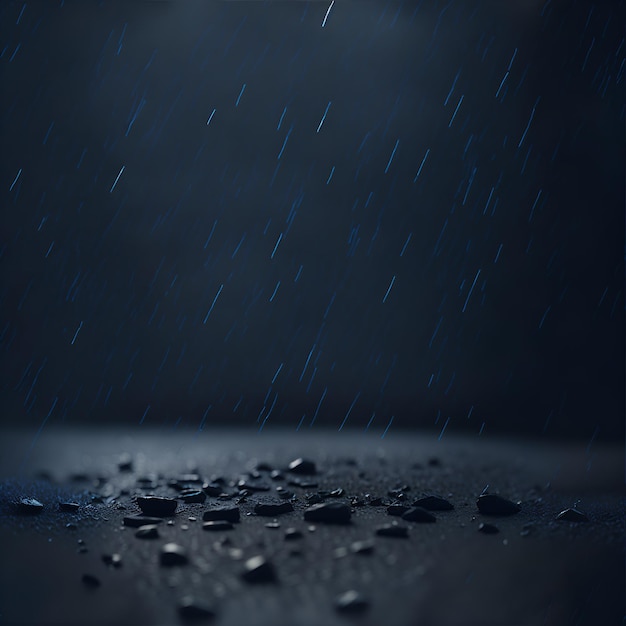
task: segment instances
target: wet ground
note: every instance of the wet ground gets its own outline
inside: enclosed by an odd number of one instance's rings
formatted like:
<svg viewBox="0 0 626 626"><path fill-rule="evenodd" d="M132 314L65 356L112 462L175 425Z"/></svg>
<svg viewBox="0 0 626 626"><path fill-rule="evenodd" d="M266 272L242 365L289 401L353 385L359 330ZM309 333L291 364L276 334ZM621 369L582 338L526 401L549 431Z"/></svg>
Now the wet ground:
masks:
<svg viewBox="0 0 626 626"><path fill-rule="evenodd" d="M385 436L346 432L233 431L84 430L45 429L33 443L34 432L0 432L0 624L149 624L210 623L228 626L306 626L356 624L377 626L468 625L619 624L624 616L624 447L605 444L553 444L495 439L392 432ZM508 515L489 514L487 494L501 497L490 502ZM156 520L135 521L146 511ZM151 494L168 500L141 500ZM138 524L154 526L138 533ZM292 465L299 458L313 462Z"/></svg>

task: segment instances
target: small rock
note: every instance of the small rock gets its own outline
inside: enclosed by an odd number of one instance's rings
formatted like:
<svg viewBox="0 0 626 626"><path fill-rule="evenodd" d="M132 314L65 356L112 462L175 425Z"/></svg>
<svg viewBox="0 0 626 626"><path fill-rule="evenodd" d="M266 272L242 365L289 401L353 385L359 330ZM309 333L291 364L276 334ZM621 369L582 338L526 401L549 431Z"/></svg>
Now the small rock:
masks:
<svg viewBox="0 0 626 626"><path fill-rule="evenodd" d="M256 556L249 559L245 562L245 568L242 577L246 582L253 583L266 583L277 582L276 573L273 564L262 556Z"/></svg>
<svg viewBox="0 0 626 626"><path fill-rule="evenodd" d="M260 462L256 464L256 470L260 472L262 471L269 472L273 471L273 468L269 463L265 462Z"/></svg>
<svg viewBox="0 0 626 626"><path fill-rule="evenodd" d="M431 523L436 522L436 517L431 513L425 509L420 507L413 507L408 510L402 515L402 519L408 521L424 523Z"/></svg>
<svg viewBox="0 0 626 626"><path fill-rule="evenodd" d="M288 466L288 470L293 473L305 475L312 475L316 474L316 466L314 462L310 460L302 458L298 458L290 462Z"/></svg>
<svg viewBox="0 0 626 626"><path fill-rule="evenodd" d="M299 530L295 528L288 528L285 532L285 540L289 541L293 540L300 539L303 537L303 533Z"/></svg>
<svg viewBox="0 0 626 626"><path fill-rule="evenodd" d="M522 509L519 505L511 501L494 494L482 494L477 501L477 506L480 512L485 515L512 515L517 513Z"/></svg>
<svg viewBox="0 0 626 626"><path fill-rule="evenodd" d="M200 621L211 620L216 617L216 613L212 608L205 604L196 600L190 596L186 596L178 603L178 612L182 620L191 622Z"/></svg>
<svg viewBox="0 0 626 626"><path fill-rule="evenodd" d="M345 504L336 502L324 503L316 504L308 508L304 512L304 519L313 522L320 522L332 524L349 524L351 517L351 510L349 506Z"/></svg>
<svg viewBox="0 0 626 626"><path fill-rule="evenodd" d="M78 528L76 524L72 523L68 523L64 526L69 530L75 531Z"/></svg>
<svg viewBox="0 0 626 626"><path fill-rule="evenodd" d="M367 540L362 541L356 541L351 544L350 548L353 553L358 554L368 555L373 553L375 545L373 541Z"/></svg>
<svg viewBox="0 0 626 626"><path fill-rule="evenodd" d="M27 515L34 515L39 514L43 511L44 505L36 499L32 498L21 498L17 504L17 509L19 513Z"/></svg>
<svg viewBox="0 0 626 626"><path fill-rule="evenodd" d="M281 525L280 524L279 522L275 521L273 522L269 522L265 524L265 527L269 529L279 529Z"/></svg>
<svg viewBox="0 0 626 626"><path fill-rule="evenodd" d="M159 538L158 526L153 524L148 525L140 526L135 533L135 537L142 539L154 539Z"/></svg>
<svg viewBox="0 0 626 626"><path fill-rule="evenodd" d="M335 606L338 611L344 613L361 613L369 608L369 602L360 594L354 590L349 590L338 596L335 601Z"/></svg>
<svg viewBox="0 0 626 626"><path fill-rule="evenodd" d="M101 558L104 563L109 566L116 568L122 567L122 559L120 554L104 554Z"/></svg>
<svg viewBox="0 0 626 626"><path fill-rule="evenodd" d="M338 488L329 492L329 497L340 497L344 495L344 491L342 488Z"/></svg>
<svg viewBox="0 0 626 626"><path fill-rule="evenodd" d="M574 508L569 508L562 511L556 516L556 520L562 521L577 522L589 522L589 519L586 514Z"/></svg>
<svg viewBox="0 0 626 626"><path fill-rule="evenodd" d="M324 501L323 497L319 494L317 493L313 493L311 494L306 494L305 497L307 501L308 504L311 505L320 503Z"/></svg>
<svg viewBox="0 0 626 626"><path fill-rule="evenodd" d="M265 492L270 490L269 486L262 483L241 479L237 484L237 486L240 491L245 490L252 492Z"/></svg>
<svg viewBox="0 0 626 626"><path fill-rule="evenodd" d="M395 516L401 516L408 511L410 507L405 505L394 504L387 506L387 511L388 515Z"/></svg>
<svg viewBox="0 0 626 626"><path fill-rule="evenodd" d="M202 486L202 491L209 496L213 497L217 497L221 495L223 491L223 489L221 485L217 483L204 483Z"/></svg>
<svg viewBox="0 0 626 626"><path fill-rule="evenodd" d="M119 457L117 466L120 472L127 472L132 471L133 467L133 463L132 458L129 454L124 454Z"/></svg>
<svg viewBox="0 0 626 626"><path fill-rule="evenodd" d="M369 496L367 501L370 506L384 506L384 502L382 497L374 496Z"/></svg>
<svg viewBox="0 0 626 626"><path fill-rule="evenodd" d="M276 481L283 480L284 480L284 474L279 470L272 470L270 474L271 479Z"/></svg>
<svg viewBox="0 0 626 626"><path fill-rule="evenodd" d="M60 503L59 504L59 510L65 512L77 512L81 506L77 503L73 502L62 502Z"/></svg>
<svg viewBox="0 0 626 626"><path fill-rule="evenodd" d="M203 523L202 528L207 531L217 531L234 530L234 525L230 521L224 520L211 520Z"/></svg>
<svg viewBox="0 0 626 626"><path fill-rule="evenodd" d="M341 546L336 548L333 551L333 557L337 559L344 558L349 554L348 549L345 547Z"/></svg>
<svg viewBox="0 0 626 626"><path fill-rule="evenodd" d="M413 505L431 511L442 511L453 510L454 506L447 500L443 498L436 496L431 495L419 499L414 502Z"/></svg>
<svg viewBox="0 0 626 626"><path fill-rule="evenodd" d="M129 516L124 516L123 521L124 526L133 527L137 528L146 525L152 525L161 523L163 520L158 517L145 516L139 515L133 515Z"/></svg>
<svg viewBox="0 0 626 626"><path fill-rule="evenodd" d="M195 473L188 473L177 477L176 479L179 483L202 484L203 480L199 474Z"/></svg>
<svg viewBox="0 0 626 626"><path fill-rule="evenodd" d="M178 504L176 500L168 498L155 496L143 496L137 497L137 503L144 515L162 517L173 515L176 510Z"/></svg>
<svg viewBox="0 0 626 626"><path fill-rule="evenodd" d="M206 499L206 494L202 491L192 491L194 492L187 493L180 496L180 499L185 503L203 503Z"/></svg>
<svg viewBox="0 0 626 626"><path fill-rule="evenodd" d="M218 507L208 510L203 513L203 521L210 521L223 520L233 522L240 522L240 511L239 507L235 506L228 507L227 505L223 507Z"/></svg>
<svg viewBox="0 0 626 626"><path fill-rule="evenodd" d="M83 584L88 587L93 588L98 588L101 584L100 580L97 577L90 574L83 574L82 579Z"/></svg>
<svg viewBox="0 0 626 626"><path fill-rule="evenodd" d="M304 489L312 489L318 487L318 482L311 480L295 478L288 479L288 485L298 487Z"/></svg>
<svg viewBox="0 0 626 626"><path fill-rule="evenodd" d="M487 523L480 523L479 528L478 526L478 531L483 533L486 534L496 534L500 532L497 526Z"/></svg>
<svg viewBox="0 0 626 626"><path fill-rule="evenodd" d="M293 505L287 501L277 501L275 502L267 500L269 501L259 502L255 504L254 513L259 516L275 517L275 516L291 512L294 510Z"/></svg>
<svg viewBox="0 0 626 626"><path fill-rule="evenodd" d="M160 555L160 563L164 566L171 566L184 565L188 563L188 559L185 548L175 543L168 543L162 547Z"/></svg>
<svg viewBox="0 0 626 626"><path fill-rule="evenodd" d="M381 526L376 529L376 534L380 536L398 538L408 538L408 527L392 524L386 524Z"/></svg>
<svg viewBox="0 0 626 626"><path fill-rule="evenodd" d="M279 498L284 499L291 499L295 497L295 495L293 492L286 489L281 486L280 486L275 489Z"/></svg>

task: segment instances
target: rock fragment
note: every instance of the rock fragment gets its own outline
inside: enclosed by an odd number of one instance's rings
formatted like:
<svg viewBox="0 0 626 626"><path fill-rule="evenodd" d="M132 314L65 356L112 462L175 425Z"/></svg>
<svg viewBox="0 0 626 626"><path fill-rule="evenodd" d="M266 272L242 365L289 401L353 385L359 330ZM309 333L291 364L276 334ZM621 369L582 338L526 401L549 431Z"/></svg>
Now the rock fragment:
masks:
<svg viewBox="0 0 626 626"><path fill-rule="evenodd" d="M203 513L203 521L215 521L220 520L232 522L240 522L240 509L236 506L224 506L222 507L218 507L208 510Z"/></svg>
<svg viewBox="0 0 626 626"><path fill-rule="evenodd" d="M277 581L276 572L273 564L264 557L262 556L256 556L247 560L244 565L244 570L242 573L242 578L249 583L271 583Z"/></svg>
<svg viewBox="0 0 626 626"><path fill-rule="evenodd" d="M560 521L579 522L577 523L590 521L586 514L574 508L569 508L562 511L556 516L556 520Z"/></svg>
<svg viewBox="0 0 626 626"><path fill-rule="evenodd" d="M157 517L138 515L132 515L123 517L123 525L125 526L138 528L142 526L159 524L163 521L161 518Z"/></svg>
<svg viewBox="0 0 626 626"><path fill-rule="evenodd" d="M436 496L431 495L420 498L413 503L413 506L417 506L430 511L444 511L453 510L454 506L446 499Z"/></svg>
<svg viewBox="0 0 626 626"><path fill-rule="evenodd" d="M154 524L150 524L148 525L140 526L135 533L135 537L142 539L155 539L159 538L158 526Z"/></svg>
<svg viewBox="0 0 626 626"><path fill-rule="evenodd" d="M519 505L498 495L492 494L482 494L477 501L477 506L480 512L485 515L506 516L518 513L521 509Z"/></svg>
<svg viewBox="0 0 626 626"><path fill-rule="evenodd" d="M436 517L431 513L425 509L420 507L412 507L405 512L402 516L403 520L422 523L431 523L436 522Z"/></svg>
<svg viewBox="0 0 626 626"><path fill-rule="evenodd" d="M304 519L311 522L320 522L330 524L346 524L350 523L351 515L351 508L346 504L338 502L332 502L330 503L322 503L311 506L304 511Z"/></svg>
<svg viewBox="0 0 626 626"><path fill-rule="evenodd" d="M36 499L24 497L19 500L17 504L17 509L19 513L26 515L36 515L41 513L44 509L44 505Z"/></svg>
<svg viewBox="0 0 626 626"><path fill-rule="evenodd" d="M176 566L188 564L188 559L186 551L181 545L174 543L168 543L163 546L160 553L160 562L162 566Z"/></svg>
<svg viewBox="0 0 626 626"><path fill-rule="evenodd" d="M137 504L141 509L144 515L150 516L163 517L174 515L178 502L174 499L156 496L141 496L136 498Z"/></svg>
<svg viewBox="0 0 626 626"><path fill-rule="evenodd" d="M345 613L362 613L370 607L369 603L361 594L354 590L349 590L338 596L335 601L335 607L338 612Z"/></svg>
<svg viewBox="0 0 626 626"><path fill-rule="evenodd" d="M304 475L313 475L317 473L316 466L314 462L310 460L302 458L298 458L290 462L288 466L288 470L292 473Z"/></svg>

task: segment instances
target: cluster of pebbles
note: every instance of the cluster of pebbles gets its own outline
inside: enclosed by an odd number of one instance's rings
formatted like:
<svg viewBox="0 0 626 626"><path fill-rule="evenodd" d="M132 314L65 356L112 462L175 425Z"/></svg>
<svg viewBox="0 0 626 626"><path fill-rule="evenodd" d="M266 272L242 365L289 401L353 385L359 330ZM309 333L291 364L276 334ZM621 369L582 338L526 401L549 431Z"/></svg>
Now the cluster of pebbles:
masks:
<svg viewBox="0 0 626 626"><path fill-rule="evenodd" d="M349 551L355 554L370 554L375 551L375 537L409 539L411 525L436 523L438 516L454 510L454 503L436 494L423 494L415 498L408 496L411 489L408 485L398 485L388 490L385 497L368 493L350 494L340 487L329 490L319 489L319 471L315 462L309 459L297 458L282 469L277 469L266 463L258 463L255 468L234 480L214 475L208 481L198 471L168 478L153 475L136 477L134 490L123 488L112 494L110 481L103 494L92 494L92 502L107 504L120 510L135 509L122 516L122 526L132 528L137 541L158 541L158 562L162 568L186 567L192 562L188 550L177 542L164 542L159 528L164 524L172 526L181 509L179 505L203 504L202 529L209 533L229 533L253 516L273 518L265 524L267 528L280 529L279 517L304 519L312 533L317 525L351 525L357 509L364 507L384 508L391 521L374 526L374 538L352 542ZM257 554L244 560L240 572L242 583L249 585L274 585L280 582L280 568L267 556ZM476 500L476 514L493 518L515 515L521 511L521 503L512 501L494 493L481 493ZM82 505L71 500L45 504L32 497L23 497L15 503L15 512L21 515L38 515L48 506L57 506L59 512L70 514L80 512ZM217 616L214 608L191 596L186 596L179 602L178 611L182 621L211 620ZM360 613L368 610L370 602L361 592L350 588L335 598L335 609L341 613ZM555 520L574 522L588 522L587 516L577 509L568 508L557 514ZM284 541L296 542L305 536L300 529L289 525L283 532ZM120 568L124 562L121 554L103 554L102 561L111 568ZM126 455L116 464L120 475L133 472L133 459ZM81 581L87 588L98 589L103 581L91 573L84 573ZM489 535L501 532L495 523L481 522L477 531ZM83 540L79 540L79 552L84 553L88 551ZM154 495L150 492L170 490L169 496ZM70 521L65 527L75 531L77 526Z"/></svg>

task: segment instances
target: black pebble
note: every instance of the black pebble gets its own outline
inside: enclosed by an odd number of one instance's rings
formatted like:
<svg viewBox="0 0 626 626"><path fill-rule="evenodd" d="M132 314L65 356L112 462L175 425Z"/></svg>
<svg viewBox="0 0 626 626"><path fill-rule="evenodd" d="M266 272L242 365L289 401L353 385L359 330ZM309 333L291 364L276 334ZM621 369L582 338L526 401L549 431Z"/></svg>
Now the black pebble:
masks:
<svg viewBox="0 0 626 626"><path fill-rule="evenodd" d="M68 523L64 526L69 530L75 531L78 528L76 524L72 523Z"/></svg>
<svg viewBox="0 0 626 626"><path fill-rule="evenodd" d="M258 462L256 466L256 470L260 472L261 471L272 472L273 468L269 463L265 462Z"/></svg>
<svg viewBox="0 0 626 626"><path fill-rule="evenodd" d="M369 540L363 541L357 541L352 543L350 547L351 551L356 554L360 554L367 555L372 554L374 550L374 542Z"/></svg>
<svg viewBox="0 0 626 626"><path fill-rule="evenodd" d="M454 506L447 500L440 497L431 495L419 499L414 502L413 505L431 511L442 511L453 510Z"/></svg>
<svg viewBox="0 0 626 626"><path fill-rule="evenodd" d="M411 508L405 505L393 504L387 507L387 511L388 515L397 516L401 516Z"/></svg>
<svg viewBox="0 0 626 626"><path fill-rule="evenodd" d="M511 501L494 494L485 494L480 496L477 501L477 506L480 512L485 515L512 515L517 513L522 509L519 505Z"/></svg>
<svg viewBox="0 0 626 626"><path fill-rule="evenodd" d="M100 586L101 584L100 580L96 577L90 574L83 574L82 579L83 584L91 588L96 588Z"/></svg>
<svg viewBox="0 0 626 626"><path fill-rule="evenodd" d="M308 504L311 505L320 503L324 501L323 497L319 494L317 493L313 493L311 494L306 494L305 497L307 501Z"/></svg>
<svg viewBox="0 0 626 626"><path fill-rule="evenodd" d="M158 517L154 517L138 515L133 515L129 516L124 516L123 521L124 526L133 527L137 528L142 526L149 525L153 525L161 523L163 520Z"/></svg>
<svg viewBox="0 0 626 626"><path fill-rule="evenodd" d="M275 489L279 498L284 499L290 499L294 497L294 493L286 489L281 486L280 486Z"/></svg>
<svg viewBox="0 0 626 626"><path fill-rule="evenodd" d="M384 506L384 502L382 497L374 496L369 496L368 503L371 506Z"/></svg>
<svg viewBox="0 0 626 626"><path fill-rule="evenodd" d="M259 516L265 516L272 517L293 511L294 509L292 504L287 501L278 501L276 502L268 501L266 502L258 502L254 508L254 513Z"/></svg>
<svg viewBox="0 0 626 626"><path fill-rule="evenodd" d="M386 537L403 538L408 538L408 528L404 526L401 526L393 524L385 524L385 525L378 527L376 531L377 535Z"/></svg>
<svg viewBox="0 0 626 626"><path fill-rule="evenodd" d="M225 506L226 507L219 507L205 511L203 514L203 521L210 521L221 520L233 522L240 522L240 509L236 506L229 507Z"/></svg>
<svg viewBox="0 0 626 626"><path fill-rule="evenodd" d="M578 510L573 508L569 508L562 511L556 516L556 520L562 521L579 522L588 522L589 518L585 514Z"/></svg>
<svg viewBox="0 0 626 626"><path fill-rule="evenodd" d="M65 512L77 512L80 507L81 506L77 503L71 502L63 502L59 503L59 510Z"/></svg>
<svg viewBox="0 0 626 626"><path fill-rule="evenodd" d="M197 601L193 598L189 596L182 599L178 606L178 612L182 620L191 622L200 621L211 620L216 617L215 611L203 603Z"/></svg>
<svg viewBox="0 0 626 626"><path fill-rule="evenodd" d="M188 484L186 483L195 484L201 484L204 482L202 478L199 474L195 473L188 473L180 476L176 477L175 481L176 479L179 483Z"/></svg>
<svg viewBox="0 0 626 626"><path fill-rule="evenodd" d="M436 517L431 513L425 509L420 507L413 507L408 510L402 515L402 519L408 521L424 523L432 523L436 521Z"/></svg>
<svg viewBox="0 0 626 626"><path fill-rule="evenodd" d="M103 554L102 557L102 561L107 565L116 568L122 567L122 560L121 555L117 554Z"/></svg>
<svg viewBox="0 0 626 626"><path fill-rule="evenodd" d="M118 463L118 470L121 472L127 472L132 471L133 467L132 457L128 454L124 454L119 457Z"/></svg>
<svg viewBox="0 0 626 626"><path fill-rule="evenodd" d="M349 590L337 597L335 603L336 610L343 613L361 613L369 608L369 602L359 593L353 590Z"/></svg>
<svg viewBox="0 0 626 626"><path fill-rule="evenodd" d="M194 492L187 493L180 496L181 500L186 503L203 503L206 499L206 494L201 491L192 491Z"/></svg>
<svg viewBox="0 0 626 626"><path fill-rule="evenodd" d="M308 508L304 512L304 519L313 522L320 522L332 524L349 524L351 516L351 508L346 504L335 502L330 503L324 503L316 504Z"/></svg>
<svg viewBox="0 0 626 626"><path fill-rule="evenodd" d="M155 496L137 497L137 504L145 515L163 517L173 515L177 507L177 501L173 499Z"/></svg>
<svg viewBox="0 0 626 626"><path fill-rule="evenodd" d="M310 489L318 487L318 483L315 481L303 479L293 478L287 481L289 485L294 486L305 489Z"/></svg>
<svg viewBox="0 0 626 626"><path fill-rule="evenodd" d="M188 563L188 558L185 549L177 543L168 543L162 547L160 555L160 563L164 566L170 566L183 565Z"/></svg>
<svg viewBox="0 0 626 626"><path fill-rule="evenodd" d="M342 488L338 488L329 492L329 497L340 497L344 495L344 491Z"/></svg>
<svg viewBox="0 0 626 626"><path fill-rule="evenodd" d="M209 496L216 497L220 495L223 491L222 486L217 483L204 483L202 486L203 491Z"/></svg>
<svg viewBox="0 0 626 626"><path fill-rule="evenodd" d="M262 483L241 479L237 484L238 490L246 490L252 492L258 492L269 491L270 487Z"/></svg>
<svg viewBox="0 0 626 626"><path fill-rule="evenodd" d="M299 458L294 460L289 463L288 470L293 473L307 475L311 475L316 474L316 466L313 461L301 458Z"/></svg>
<svg viewBox="0 0 626 626"><path fill-rule="evenodd" d="M211 520L203 523L202 528L207 531L222 531L235 529L233 525L230 521L222 520Z"/></svg>
<svg viewBox="0 0 626 626"><path fill-rule="evenodd" d="M21 513L27 515L32 515L41 513L43 511L44 505L36 499L32 498L22 498L17 504L17 510Z"/></svg>
<svg viewBox="0 0 626 626"><path fill-rule="evenodd" d="M242 578L247 582L252 583L267 583L276 582L276 572L273 564L262 556L256 556L249 559L245 563L245 568L242 574Z"/></svg>
<svg viewBox="0 0 626 626"><path fill-rule="evenodd" d="M500 532L497 526L487 523L480 523L479 528L478 526L478 531L483 533L486 534L496 534Z"/></svg>
<svg viewBox="0 0 626 626"><path fill-rule="evenodd" d="M269 522L265 524L265 527L269 529L279 529L281 525L280 524L279 522L275 521L271 522Z"/></svg>
<svg viewBox="0 0 626 626"><path fill-rule="evenodd" d="M135 534L136 537L142 539L155 539L159 537L159 534L157 525L151 524L139 527Z"/></svg>
<svg viewBox="0 0 626 626"><path fill-rule="evenodd" d="M303 533L299 530L295 528L288 528L285 532L285 540L294 540L299 539L303 537Z"/></svg>
<svg viewBox="0 0 626 626"><path fill-rule="evenodd" d="M278 481L280 480L284 480L284 474L279 470L272 470L270 474L271 479L274 480Z"/></svg>

